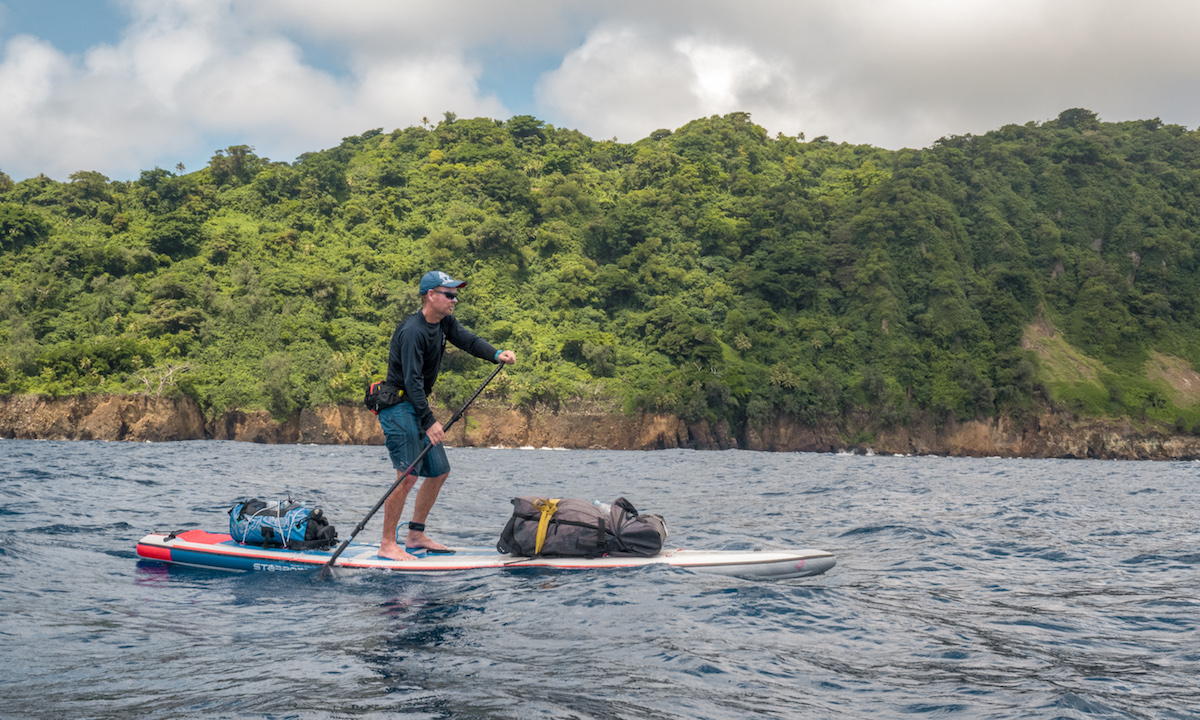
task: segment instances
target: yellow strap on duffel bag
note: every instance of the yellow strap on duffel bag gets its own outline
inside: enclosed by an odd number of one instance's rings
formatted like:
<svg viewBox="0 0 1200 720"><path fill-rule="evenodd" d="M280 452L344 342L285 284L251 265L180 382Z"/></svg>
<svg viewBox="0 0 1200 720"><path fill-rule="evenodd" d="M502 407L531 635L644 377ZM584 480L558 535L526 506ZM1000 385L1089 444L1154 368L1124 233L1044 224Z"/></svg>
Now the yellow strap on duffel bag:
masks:
<svg viewBox="0 0 1200 720"><path fill-rule="evenodd" d="M539 499L535 501L534 506L541 511L536 538L535 555L540 555L544 546L545 539L548 529L550 519L557 510L559 499Z"/></svg>

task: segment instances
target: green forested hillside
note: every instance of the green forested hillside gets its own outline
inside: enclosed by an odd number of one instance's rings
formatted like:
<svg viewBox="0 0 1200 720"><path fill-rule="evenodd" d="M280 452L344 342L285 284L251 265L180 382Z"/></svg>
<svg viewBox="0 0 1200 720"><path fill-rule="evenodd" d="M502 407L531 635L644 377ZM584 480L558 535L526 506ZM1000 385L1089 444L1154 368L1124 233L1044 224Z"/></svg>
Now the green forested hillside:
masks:
<svg viewBox="0 0 1200 720"><path fill-rule="evenodd" d="M281 417L319 403L360 398L363 384L383 373L387 341L397 321L417 307L416 282L425 270L439 268L470 282L457 312L467 326L520 358L494 387L493 397L523 406L609 405L753 427L784 417L810 424L865 416L882 427L925 415L939 420L1025 413L1050 402L1084 413L1148 417L1196 431L1200 415L1150 367L1200 368L1200 133L1154 120L1108 124L1077 108L1049 122L1007 126L985 135L945 138L928 149L894 151L768 134L744 113L701 119L631 144L595 140L521 115L506 121L455 118L386 133L377 129L285 164L258 157L245 145L217 152L208 168L188 173L151 169L132 183L81 170L65 184L41 177L15 183L0 174L0 393L181 392L195 398L208 413L262 407ZM437 391L445 403L461 399L488 369L472 358L453 356ZM1061 345L1055 354L1022 348L1022 337L1035 325ZM1064 373L1050 358L1084 357L1088 373Z"/></svg>

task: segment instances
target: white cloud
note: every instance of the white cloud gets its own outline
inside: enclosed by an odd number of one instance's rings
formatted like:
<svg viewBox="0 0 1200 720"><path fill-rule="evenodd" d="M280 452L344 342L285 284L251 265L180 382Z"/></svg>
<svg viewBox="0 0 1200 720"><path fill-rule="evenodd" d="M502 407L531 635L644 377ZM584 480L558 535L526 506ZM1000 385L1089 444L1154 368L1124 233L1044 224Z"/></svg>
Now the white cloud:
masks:
<svg viewBox="0 0 1200 720"><path fill-rule="evenodd" d="M43 42L27 37L20 37L8 42L0 69L0 96L6 100L0 107L0 158L4 164L0 168L15 178L44 172L60 177L76 170L89 169L90 162L104 168L115 158L125 157L146 159L147 155L138 151L140 146L168 140L168 136L155 128L154 108L144 107L136 97L129 96L127 85L116 81L102 68L96 74L85 71L69 58ZM141 133L128 132L136 121L141 127ZM131 172L137 168L131 165L127 169Z"/></svg>
<svg viewBox="0 0 1200 720"><path fill-rule="evenodd" d="M674 128L698 117L748 110L761 122L764 117L792 126L809 113L805 106L811 91L803 86L786 57L766 58L747 45L690 34L673 37L645 33L631 27L607 28L594 31L581 46L567 55L560 68L544 77L538 88L538 101L563 124L597 137L615 136L625 142L636 140L659 128Z"/></svg>
<svg viewBox="0 0 1200 720"><path fill-rule="evenodd" d="M117 178L184 160L195 170L216 149L235 142L253 145L260 154L285 161L374 127L403 127L448 111L503 119L518 111L598 137L634 141L659 128L675 128L697 117L745 110L769 130L890 147L929 145L942 135L985 132L1006 123L1049 119L1068 107L1087 107L1108 121L1153 117L1193 127L1200 123L1200 15L1190 0L890 0L658 0L612 0L602 5L531 0L519 4L482 0L436 3L398 0L121 0L132 20L118 42L70 56L33 37L8 37L0 50L0 168L17 179L41 172L60 178L76 170L95 169ZM507 108L485 81L502 84L498 69L482 64L497 55L551 66L536 85L533 107Z"/></svg>
<svg viewBox="0 0 1200 720"><path fill-rule="evenodd" d="M659 127L673 128L695 117L743 109L770 131L830 136L833 140L869 143L889 148L926 146L945 135L985 132L1006 123L1051 119L1068 107L1088 107L1110 121L1154 117L1195 128L1200 119L1200 42L1200 13L1183 0L1158 0L1132 5L1114 0L842 0L838 2L747 0L735 5L711 0L693 0L687 3L617 3L606 24L592 31L539 86L540 114L595 135L634 140Z"/></svg>
<svg viewBox="0 0 1200 720"><path fill-rule="evenodd" d="M570 33L574 19L594 12L575 3L565 3L560 0L523 0L519 3L490 0L455 0L451 2L429 2L425 0L356 0L340 2L325 0L259 0L253 3L237 3L236 8L242 22L284 28L341 48L349 55L361 58L373 58L395 54L399 47L417 53L455 51L491 44L499 44L521 49L558 47Z"/></svg>
<svg viewBox="0 0 1200 720"><path fill-rule="evenodd" d="M560 119L560 125L576 127L586 134L596 137L615 136L623 140L636 139L659 127L676 126L693 117L696 109L695 99L689 88L693 81L685 57L668 46L649 43L631 28L595 30L581 47L566 56L560 68L541 79L536 92L539 104Z"/></svg>
<svg viewBox="0 0 1200 720"><path fill-rule="evenodd" d="M193 167L204 163L215 149L234 143L252 144L260 155L289 161L300 153L336 145L342 137L376 127L404 127L451 109L462 115L509 116L501 102L478 91L479 68L458 51L398 46L379 56L362 54L349 42L351 62L347 74L335 75L305 63L300 46L272 24L255 25L229 1L189 0L161 1L137 0L127 3L135 18L119 44L96 46L80 57L67 56L35 38L19 37L7 42L0 68L0 127L0 169L18 179L42 172L60 179L77 170L98 170L115 177L131 177L156 165L171 167L185 157Z"/></svg>
<svg viewBox="0 0 1200 720"><path fill-rule="evenodd" d="M11 151L16 145L9 146L15 133L28 132L36 127L38 118L35 111L50 100L50 89L56 80L67 74L67 62L63 56L47 44L27 36L19 36L8 42L0 70L0 96L5 99L0 105L0 126L7 130L0 135L0 152Z"/></svg>
<svg viewBox="0 0 1200 720"><path fill-rule="evenodd" d="M737 109L744 101L744 96L766 90L776 81L782 79L783 73L747 48L709 43L694 37L689 37L674 41L672 48L687 58L694 80L690 88L699 105L703 107Z"/></svg>

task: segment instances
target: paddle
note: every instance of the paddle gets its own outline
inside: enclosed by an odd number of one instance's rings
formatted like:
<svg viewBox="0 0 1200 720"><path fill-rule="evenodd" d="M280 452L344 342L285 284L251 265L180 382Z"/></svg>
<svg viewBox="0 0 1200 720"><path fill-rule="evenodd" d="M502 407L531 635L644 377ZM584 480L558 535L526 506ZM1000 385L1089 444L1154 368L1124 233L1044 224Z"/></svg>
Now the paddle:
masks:
<svg viewBox="0 0 1200 720"><path fill-rule="evenodd" d="M425 447L404 472L400 474L395 482L357 526L347 539L340 545L320 571L320 578L328 577L331 573L331 569L337 559L385 502L433 446L431 443ZM453 425L490 382L500 371L504 367L504 363L499 363L492 373L442 428L447 431Z"/></svg>

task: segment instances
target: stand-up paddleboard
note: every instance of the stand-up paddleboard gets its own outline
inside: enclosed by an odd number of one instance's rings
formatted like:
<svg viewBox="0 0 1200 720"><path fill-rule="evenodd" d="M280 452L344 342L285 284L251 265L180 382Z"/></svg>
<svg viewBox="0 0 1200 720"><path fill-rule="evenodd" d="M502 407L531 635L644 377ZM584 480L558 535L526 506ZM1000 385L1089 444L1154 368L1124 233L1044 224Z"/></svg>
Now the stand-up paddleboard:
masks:
<svg viewBox="0 0 1200 720"><path fill-rule="evenodd" d="M542 558L516 557L499 553L493 548L456 548L454 554L429 554L419 551L416 560L398 561L378 557L378 544L351 543L334 564L342 568L375 569L411 573L439 573L486 569L545 568L556 569L609 569L661 564L693 570L754 579L787 579L818 575L834 567L836 560L830 552L808 549L781 551L709 551L665 550L652 557ZM228 534L191 530L172 534L151 533L137 543L137 554L143 559L197 567L235 571L292 571L317 569L327 563L333 550L292 550L239 544Z"/></svg>

